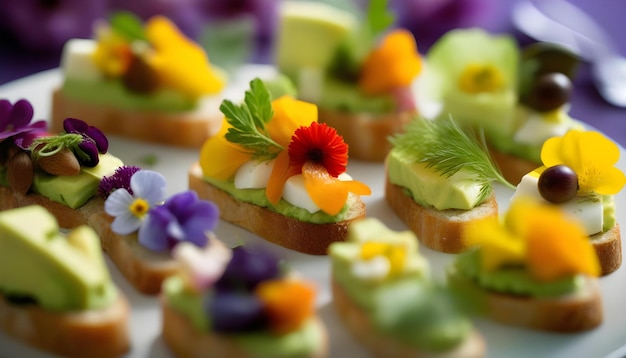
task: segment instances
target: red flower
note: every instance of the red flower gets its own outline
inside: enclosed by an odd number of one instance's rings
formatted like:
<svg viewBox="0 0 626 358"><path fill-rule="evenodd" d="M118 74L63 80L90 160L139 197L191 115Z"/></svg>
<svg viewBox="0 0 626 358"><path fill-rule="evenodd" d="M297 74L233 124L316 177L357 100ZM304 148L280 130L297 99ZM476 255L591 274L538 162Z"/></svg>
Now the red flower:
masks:
<svg viewBox="0 0 626 358"><path fill-rule="evenodd" d="M322 165L328 172L331 176L336 177L345 172L348 161L348 146L334 128L328 126L324 123L313 122L309 127L300 127L295 131L288 148L290 166L301 169L306 162L312 162Z"/></svg>

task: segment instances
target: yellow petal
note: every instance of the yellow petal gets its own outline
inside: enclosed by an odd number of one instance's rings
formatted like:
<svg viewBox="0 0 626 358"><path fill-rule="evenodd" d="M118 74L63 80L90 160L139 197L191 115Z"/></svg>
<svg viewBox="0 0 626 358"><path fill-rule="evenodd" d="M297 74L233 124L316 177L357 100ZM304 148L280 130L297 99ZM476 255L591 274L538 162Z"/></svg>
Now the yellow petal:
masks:
<svg viewBox="0 0 626 358"><path fill-rule="evenodd" d="M599 276L600 268L597 255L581 225L570 219L558 208L545 205L536 205L528 209L526 238L527 246L527 265L530 272L537 280L549 282L577 274L584 274L592 276Z"/></svg>
<svg viewBox="0 0 626 358"><path fill-rule="evenodd" d="M614 167L610 167L604 169L596 178L595 182L593 184L593 191L599 194L604 195L612 195L616 194L623 189L624 185L626 185L626 177L623 172L619 169ZM581 189L583 186L581 184Z"/></svg>
<svg viewBox="0 0 626 358"><path fill-rule="evenodd" d="M156 53L149 59L150 63L159 75L161 80L165 85L181 91L193 98L199 97L205 94L214 94L220 92L226 84L223 74L211 67L209 60L203 48L184 36L172 22L163 16L155 16L148 21L145 27L146 35Z"/></svg>
<svg viewBox="0 0 626 358"><path fill-rule="evenodd" d="M251 159L251 155L243 151L241 147L226 140L225 136L230 126L224 118L220 132L206 140L201 149L199 162L204 176L224 180L230 179L235 174L237 170L242 164Z"/></svg>
<svg viewBox="0 0 626 358"><path fill-rule="evenodd" d="M479 246L480 250L481 265L484 270L489 271L493 271L504 265L512 265L524 263L525 255L525 246L523 240L507 231L496 219L488 218L473 223L464 230L462 234L462 238L468 247Z"/></svg>
<svg viewBox="0 0 626 358"><path fill-rule="evenodd" d="M287 148L296 129L302 126L308 126L313 122L317 122L317 118L318 114L316 105L306 102L297 100L288 96L283 96L271 102L274 114L272 118L268 123L266 128L271 138L284 147Z"/></svg>
<svg viewBox="0 0 626 358"><path fill-rule="evenodd" d="M302 168L302 173L304 177L305 188L312 200L321 210L330 215L335 215L339 213L346 203L348 196L348 191L346 186L342 185L341 181L331 176L322 165L319 165L312 162L306 162Z"/></svg>

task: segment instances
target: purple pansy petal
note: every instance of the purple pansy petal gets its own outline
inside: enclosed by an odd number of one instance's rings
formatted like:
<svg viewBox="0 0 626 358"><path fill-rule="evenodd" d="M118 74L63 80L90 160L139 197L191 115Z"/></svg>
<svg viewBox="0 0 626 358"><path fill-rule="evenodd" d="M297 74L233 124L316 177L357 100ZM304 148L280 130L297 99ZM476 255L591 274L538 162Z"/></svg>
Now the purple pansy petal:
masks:
<svg viewBox="0 0 626 358"><path fill-rule="evenodd" d="M128 209L134 200L133 196L125 189L117 189L109 195L107 199L104 204L105 212L110 215L115 217L123 214L128 213Z"/></svg>
<svg viewBox="0 0 626 358"><path fill-rule="evenodd" d="M164 204L167 209L176 214L179 218L188 216L187 212L190 211L191 206L196 202L198 198L196 192L188 190L184 192L177 194L169 198L165 204Z"/></svg>
<svg viewBox="0 0 626 358"><path fill-rule="evenodd" d="M25 150L29 149L33 141L38 138L47 135L47 125L46 121L38 121L31 124L22 132L15 135L13 139L14 143L19 147Z"/></svg>
<svg viewBox="0 0 626 358"><path fill-rule="evenodd" d="M93 126L89 126L84 133L86 135L94 141L99 152L103 154L107 152L109 144L107 138L103 132L99 129Z"/></svg>
<svg viewBox="0 0 626 358"><path fill-rule="evenodd" d="M111 225L112 231L118 234L123 235L127 235L132 233L136 231L140 228L141 224L141 220L139 219L128 211L121 215L115 217Z"/></svg>
<svg viewBox="0 0 626 358"><path fill-rule="evenodd" d="M6 100L7 99L4 99L0 100L0 132L4 132L8 126L10 122L9 121L9 116L13 106L10 101Z"/></svg>
<svg viewBox="0 0 626 358"><path fill-rule="evenodd" d="M135 196L142 198L148 202L151 206L164 200L165 196L165 192L166 180L164 176L157 172L149 170L140 170L131 177L130 185Z"/></svg>
<svg viewBox="0 0 626 358"><path fill-rule="evenodd" d="M31 121L34 113L34 109L29 101L21 99L14 104L12 109L9 115L9 121L13 126L13 130L15 131L24 127Z"/></svg>
<svg viewBox="0 0 626 358"><path fill-rule="evenodd" d="M173 216L164 207L156 207L151 209L146 220L139 230L138 240L141 245L151 250L159 252L167 250L170 248L167 240L166 229L170 221L174 220Z"/></svg>
<svg viewBox="0 0 626 358"><path fill-rule="evenodd" d="M95 167L99 162L99 152L95 142L89 138L84 138L78 145L78 150L83 152L77 156L79 161L81 165L88 167Z"/></svg>
<svg viewBox="0 0 626 358"><path fill-rule="evenodd" d="M183 230L185 234L184 239L194 244L199 247L203 247L207 244L208 240L207 232L210 232L213 225L208 225L204 217L196 217L186 221L183 225Z"/></svg>
<svg viewBox="0 0 626 358"><path fill-rule="evenodd" d="M79 119L73 118L66 118L63 122L63 127L65 131L65 132L70 133L81 133L79 134L85 133L88 128L89 127L87 123Z"/></svg>

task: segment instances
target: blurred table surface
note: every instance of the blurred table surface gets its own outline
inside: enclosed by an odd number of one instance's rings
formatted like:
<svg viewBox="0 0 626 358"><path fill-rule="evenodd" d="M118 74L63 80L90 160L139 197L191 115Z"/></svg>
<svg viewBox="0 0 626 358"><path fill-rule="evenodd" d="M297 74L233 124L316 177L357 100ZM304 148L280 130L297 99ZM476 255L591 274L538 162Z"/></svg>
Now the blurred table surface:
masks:
<svg viewBox="0 0 626 358"><path fill-rule="evenodd" d="M571 116L587 123L610 136L623 147L626 146L626 109L612 106L605 102L599 95L593 85L591 78L588 64L583 64L580 69L575 81L575 88L572 101ZM7 36L0 36L0 85L41 71L58 67L60 57L60 53L34 53L21 50L17 44L7 39ZM626 55L626 37L622 35L623 16L626 12L626 1L606 0L599 2L588 0L570 0L602 24L615 41L621 54ZM522 44L532 42L528 38L516 31L511 22L511 10L516 0L494 0L493 16L481 26L494 33L512 33ZM269 56L261 56L263 60Z"/></svg>

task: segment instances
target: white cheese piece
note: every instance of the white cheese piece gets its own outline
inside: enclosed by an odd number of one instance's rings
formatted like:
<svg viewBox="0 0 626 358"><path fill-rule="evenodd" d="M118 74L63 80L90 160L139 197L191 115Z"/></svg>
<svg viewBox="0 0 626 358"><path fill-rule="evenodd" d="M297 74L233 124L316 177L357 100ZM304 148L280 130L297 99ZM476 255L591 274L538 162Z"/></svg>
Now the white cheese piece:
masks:
<svg viewBox="0 0 626 358"><path fill-rule="evenodd" d="M274 160L266 161L260 161L252 160L243 164L236 172L234 180L234 184L237 189L257 189L266 187L274 165Z"/></svg>
<svg viewBox="0 0 626 358"><path fill-rule="evenodd" d="M388 259L384 256L380 255L373 258L369 260L359 260L354 262L351 267L352 269L352 273L355 277L366 280L378 280L383 279L388 276L391 268L391 265Z"/></svg>
<svg viewBox="0 0 626 358"><path fill-rule="evenodd" d="M65 78L67 78L90 81L97 81L101 79L102 75L93 58L97 45L96 41L88 39L70 39L64 46L61 61L61 68Z"/></svg>
<svg viewBox="0 0 626 358"><path fill-rule="evenodd" d="M559 204L555 204L568 214L575 218L584 228L587 235L592 235L602 231L603 223L603 206L601 200L594 200L588 197L576 197L567 202ZM549 203L540 194L538 188L539 177L530 173L523 176L510 200L512 202L517 199L523 197L529 197L545 203Z"/></svg>
<svg viewBox="0 0 626 358"><path fill-rule="evenodd" d="M571 123L568 121L561 121L557 122L544 119L540 114L535 114L530 116L527 120L518 130L515 134L514 139L515 142L531 145L541 145L546 140L551 137L564 135L571 128Z"/></svg>

